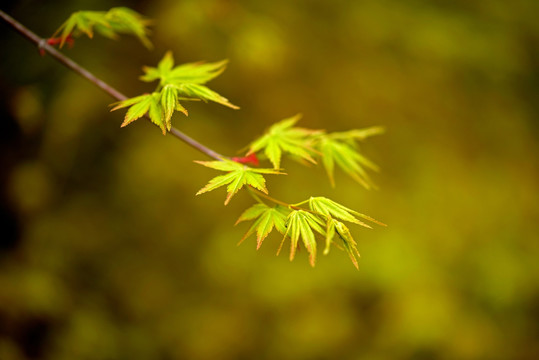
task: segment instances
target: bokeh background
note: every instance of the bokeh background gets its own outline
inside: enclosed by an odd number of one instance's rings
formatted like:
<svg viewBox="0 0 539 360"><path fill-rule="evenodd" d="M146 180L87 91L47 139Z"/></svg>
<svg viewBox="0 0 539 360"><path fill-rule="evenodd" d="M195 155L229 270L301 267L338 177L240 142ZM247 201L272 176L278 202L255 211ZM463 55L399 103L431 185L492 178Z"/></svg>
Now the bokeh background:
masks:
<svg viewBox="0 0 539 360"><path fill-rule="evenodd" d="M217 173L192 162L206 157L142 120L120 130L122 114L109 112L110 97L39 51L5 24L0 24L0 136L1 142L0 359L531 359L539 359L539 244L538 228L539 2L533 0L493 1L445 0L279 1L270 0L42 1L30 0L5 3L2 8L42 36L50 36L72 11L128 6L153 19L154 50L149 52L130 36L117 42L102 38L82 39L64 52L130 97L154 88L137 80L143 65L154 65L171 48L178 62L230 60L229 69L210 85L242 108L238 112L215 104L189 103L190 117L175 116L173 125L224 154L233 155L277 120L303 112L302 126L336 131L378 125L386 126L387 134L364 142L362 151L383 168L374 178L381 190L367 191L340 172L333 190L322 169L284 162L290 176L269 178L269 188L274 196L296 203L311 195L327 196L389 224L388 228L352 229L362 255L357 272L344 252L335 249L311 268L304 250L290 263L286 255L274 256L281 238L271 235L257 253L253 237L236 247L248 225L232 226L241 212L253 202L245 192L224 208L224 189L197 197L193 194Z"/></svg>

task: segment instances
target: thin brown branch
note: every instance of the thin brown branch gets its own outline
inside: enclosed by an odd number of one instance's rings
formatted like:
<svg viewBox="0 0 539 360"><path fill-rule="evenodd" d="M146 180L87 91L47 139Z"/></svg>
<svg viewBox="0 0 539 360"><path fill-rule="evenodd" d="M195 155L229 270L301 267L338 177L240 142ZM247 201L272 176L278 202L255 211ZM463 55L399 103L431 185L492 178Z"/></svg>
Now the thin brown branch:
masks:
<svg viewBox="0 0 539 360"><path fill-rule="evenodd" d="M0 17L13 28L28 40L36 45L40 51L44 51L56 60L65 66L83 77L118 101L126 100L128 97L117 90L69 58L47 43L47 39L40 37L0 9ZM220 154L208 147L195 140L176 128L171 128L170 133L189 145L208 156L217 160L221 160L226 157Z"/></svg>

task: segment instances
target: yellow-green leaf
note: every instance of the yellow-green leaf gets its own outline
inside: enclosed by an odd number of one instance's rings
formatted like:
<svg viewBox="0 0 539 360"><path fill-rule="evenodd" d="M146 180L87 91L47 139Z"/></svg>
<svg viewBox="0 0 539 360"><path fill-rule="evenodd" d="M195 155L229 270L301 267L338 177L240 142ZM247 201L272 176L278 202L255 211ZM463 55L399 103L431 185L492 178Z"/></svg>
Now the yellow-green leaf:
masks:
<svg viewBox="0 0 539 360"><path fill-rule="evenodd" d="M169 123L165 123L163 120L163 110L160 103L160 93L153 93L152 96L149 111L149 117L152 122L158 126L159 126L165 136L167 128L170 131Z"/></svg>
<svg viewBox="0 0 539 360"><path fill-rule="evenodd" d="M196 84L192 83L186 83L182 84L177 84L179 93L185 96L193 98L200 99L204 101L212 101L228 107L234 109L239 109L239 107L229 102L229 100L216 92L203 85Z"/></svg>
<svg viewBox="0 0 539 360"><path fill-rule="evenodd" d="M287 218L286 227L286 232L278 252L279 253L286 237L289 237L291 242L290 251L290 260L294 259L299 240L300 236L303 243L309 254L309 261L312 267L315 265L317 249L317 246L313 229L325 236L325 230L321 227L322 221L316 216L304 210L292 210Z"/></svg>
<svg viewBox="0 0 539 360"><path fill-rule="evenodd" d="M265 178L260 174L284 174L280 172L270 169L264 169L252 168L236 162L228 160L224 160L220 161L194 161L201 165L222 171L227 171L228 174L218 176L210 180L208 184L198 191L196 195L198 195L215 189L222 186L227 185L227 196L224 204L227 205L233 196L241 189L245 186L251 186L263 192L267 193L267 190L265 186Z"/></svg>
<svg viewBox="0 0 539 360"><path fill-rule="evenodd" d="M264 135L251 143L248 151L248 155L264 149L265 154L276 169L280 168L281 159L283 153L287 153L308 161L312 163L317 163L312 156L314 151L312 147L313 135L318 134L319 131L293 127L297 121L302 117L299 114L293 117L285 119L271 126Z"/></svg>
<svg viewBox="0 0 539 360"><path fill-rule="evenodd" d="M240 241L240 243L256 231L257 235L257 249L259 249L263 241L274 228L283 235L286 231L285 225L287 214L291 211L284 207L279 205L275 207L271 208L263 204L255 204L241 215L236 224L241 221L252 220L256 219L252 225Z"/></svg>
<svg viewBox="0 0 539 360"><path fill-rule="evenodd" d="M53 37L60 33L60 47L62 47L69 36L78 36L85 33L88 37L92 38L95 30L106 37L116 39L118 33L131 34L137 36L146 47L151 48L151 44L147 37L148 31L147 26L149 22L139 14L132 10L124 7L110 9L108 12L100 11L78 11L72 14L60 27L54 34Z"/></svg>
<svg viewBox="0 0 539 360"><path fill-rule="evenodd" d="M204 84L218 76L224 71L228 62L226 59L221 61L212 63L205 63L201 62L184 64L176 67L170 72L170 81L175 83L186 84L184 83L193 84Z"/></svg>
<svg viewBox="0 0 539 360"><path fill-rule="evenodd" d="M179 111L182 111L187 117L188 113L179 103L178 98L178 90L176 86L170 85L166 85L161 91L161 105L163 109L166 124L169 130L171 126L171 118L174 111L178 109L183 109Z"/></svg>
<svg viewBox="0 0 539 360"><path fill-rule="evenodd" d="M109 10L105 16L109 22L109 26L114 30L120 33L122 33L134 35L139 38L143 45L149 49L151 49L152 45L148 38L149 30L147 27L151 22L135 11L125 7L117 7Z"/></svg>
<svg viewBox="0 0 539 360"><path fill-rule="evenodd" d="M138 103L130 107L127 112L121 127L123 127L138 119L146 114L146 113L149 109L151 102L151 96L147 96L145 99Z"/></svg>
<svg viewBox="0 0 539 360"><path fill-rule="evenodd" d="M328 217L333 217L345 221L351 222L368 228L372 228L371 226L357 219L354 215L373 222L383 226L386 225L366 215L357 212L327 198L323 197L312 197L309 199L309 203L311 210L324 215Z"/></svg>
<svg viewBox="0 0 539 360"><path fill-rule="evenodd" d="M227 62L226 60L213 63L189 63L174 67L174 60L171 52L167 52L157 67L143 67L144 74L139 78L143 81L150 82L159 80L161 87L172 86L176 89L176 94L178 98L183 97L190 100L195 100L212 101L234 109L240 108L230 103L228 99L222 96L216 92L203 85L219 75L224 71Z"/></svg>
<svg viewBox="0 0 539 360"><path fill-rule="evenodd" d="M326 246L324 250L325 255L329 253L330 246L333 242L333 239L336 233L341 241L342 246L349 256L356 269L358 269L358 264L356 256L361 257L357 248L357 244L353 238L349 230L346 225L339 221L334 219L330 219L327 224L326 241Z"/></svg>
<svg viewBox="0 0 539 360"><path fill-rule="evenodd" d="M319 147L323 157L323 163L326 169L329 178L333 186L335 185L334 180L334 164L336 163L342 170L367 189L375 187L370 177L364 168L369 168L375 171L379 170L377 166L358 152L354 147L344 141L338 140L327 137L320 140Z"/></svg>

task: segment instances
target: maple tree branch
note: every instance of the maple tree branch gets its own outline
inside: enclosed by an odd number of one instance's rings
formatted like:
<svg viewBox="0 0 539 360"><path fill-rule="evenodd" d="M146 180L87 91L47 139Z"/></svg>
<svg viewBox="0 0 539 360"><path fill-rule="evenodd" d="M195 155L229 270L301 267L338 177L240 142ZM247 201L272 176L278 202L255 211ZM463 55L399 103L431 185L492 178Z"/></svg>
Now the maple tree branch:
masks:
<svg viewBox="0 0 539 360"><path fill-rule="evenodd" d="M117 100L120 101L126 100L128 97L117 90L69 58L47 43L47 39L40 37L0 9L0 17L13 28L28 40L36 45L41 52L45 51L56 60L68 68L86 79ZM208 147L195 140L176 128L172 127L170 133L182 141L208 156L217 160L221 160L226 157L220 154Z"/></svg>

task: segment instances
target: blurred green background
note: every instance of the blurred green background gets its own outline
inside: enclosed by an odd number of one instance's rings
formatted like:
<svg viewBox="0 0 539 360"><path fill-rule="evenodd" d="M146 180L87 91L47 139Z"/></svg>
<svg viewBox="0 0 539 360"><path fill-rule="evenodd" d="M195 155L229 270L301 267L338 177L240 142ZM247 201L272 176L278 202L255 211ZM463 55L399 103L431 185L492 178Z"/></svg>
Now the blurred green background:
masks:
<svg viewBox="0 0 539 360"><path fill-rule="evenodd" d="M320 167L305 168L285 161L289 176L268 178L268 187L274 196L296 203L311 195L326 196L389 224L389 228L352 229L362 255L357 272L344 252L335 249L311 268L304 250L290 263L286 255L274 256L281 238L272 234L257 253L253 237L237 248L236 244L249 226L232 224L252 200L243 192L224 208L224 189L197 197L193 194L217 173L193 163L206 157L142 120L120 130L122 114L108 112L112 99L47 56L41 57L31 44L2 23L0 73L2 224L0 259L0 359L539 359L539 243L538 228L539 2L532 0L496 1L441 0L289 1L252 0L48 1L25 0L2 5L5 10L42 36L50 36L72 11L128 6L153 19L154 50L149 52L130 36L117 42L102 38L82 39L64 52L130 97L154 88L137 80L143 65L153 65L171 48L178 62L230 60L229 69L210 85L242 108L238 112L215 104L188 103L190 117L175 116L173 125L222 153L233 155L274 122L303 112L302 126L336 131L378 125L387 126L387 133L362 144L363 152L383 168L374 178L381 190L367 191L340 172L333 190Z"/></svg>

